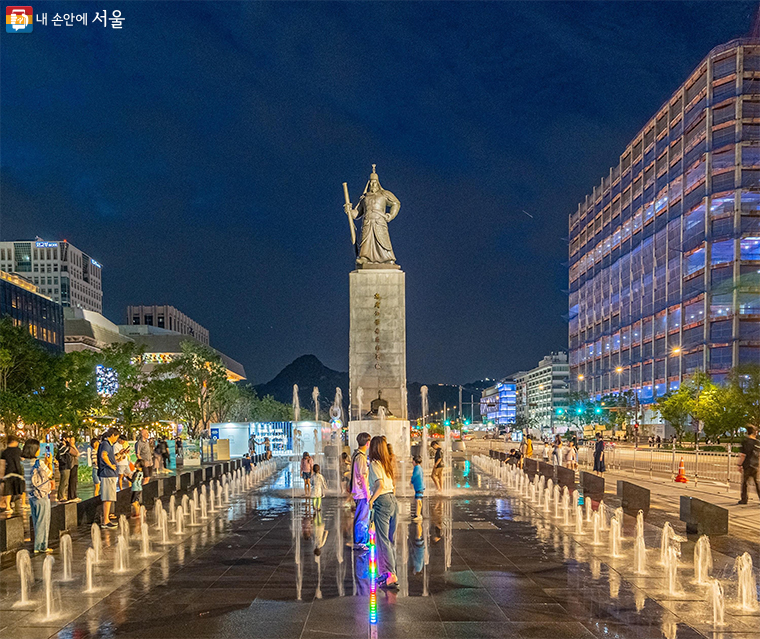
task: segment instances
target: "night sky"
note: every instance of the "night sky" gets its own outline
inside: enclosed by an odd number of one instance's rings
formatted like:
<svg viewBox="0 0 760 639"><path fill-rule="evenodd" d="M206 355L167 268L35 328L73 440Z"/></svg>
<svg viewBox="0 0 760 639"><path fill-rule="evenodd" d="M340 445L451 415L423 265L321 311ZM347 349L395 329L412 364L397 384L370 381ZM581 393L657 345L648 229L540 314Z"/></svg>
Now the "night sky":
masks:
<svg viewBox="0 0 760 639"><path fill-rule="evenodd" d="M567 216L618 159L626 144L714 46L749 32L756 2L557 3L350 3L118 2L32 3L36 14L48 12L48 26L35 24L33 34L2 34L0 70L2 191L0 239L67 239L103 264L104 315L123 324L126 304L172 304L210 330L212 345L243 363L252 382L266 381L297 356L311 352L333 369L348 369L348 276L354 264L340 183L347 181L355 204L375 162L383 185L402 200L400 215L389 225L394 249L407 278L408 378L416 381L462 383L534 366L544 354L566 346ZM125 20L121 31L92 24L94 11L120 9ZM54 27L50 21L56 12L89 13L89 26Z"/></svg>

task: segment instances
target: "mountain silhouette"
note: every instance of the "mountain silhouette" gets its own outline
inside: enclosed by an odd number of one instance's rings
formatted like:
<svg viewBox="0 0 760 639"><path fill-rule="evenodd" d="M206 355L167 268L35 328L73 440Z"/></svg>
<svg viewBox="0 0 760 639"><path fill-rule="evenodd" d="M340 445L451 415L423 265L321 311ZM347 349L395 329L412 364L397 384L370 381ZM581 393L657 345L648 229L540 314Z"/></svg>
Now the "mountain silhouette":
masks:
<svg viewBox="0 0 760 639"><path fill-rule="evenodd" d="M253 386L259 397L270 395L282 403L292 404L293 385L297 384L299 388L299 398L301 406L313 411L312 391L315 386L320 390L320 411L323 416L334 401L336 386L342 389L344 409L348 406L348 373L327 368L313 353L299 357L285 367L269 382ZM459 404L459 387L455 385L428 383L429 411L433 412L442 410L445 402L449 409ZM494 382L479 382L463 384L462 396L464 405L463 417L472 418L476 421L480 421L479 400L482 389ZM419 382L407 382L409 419L421 418L421 404L420 389L423 383ZM452 419L457 416L452 411L448 414ZM470 406L470 401L474 401L474 406Z"/></svg>

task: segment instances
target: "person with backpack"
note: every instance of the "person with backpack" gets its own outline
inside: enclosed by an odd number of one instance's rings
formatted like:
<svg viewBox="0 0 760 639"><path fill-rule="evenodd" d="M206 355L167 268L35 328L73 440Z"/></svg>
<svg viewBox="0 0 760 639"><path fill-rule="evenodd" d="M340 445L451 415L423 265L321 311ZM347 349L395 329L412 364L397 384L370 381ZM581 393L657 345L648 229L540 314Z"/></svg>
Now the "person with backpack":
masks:
<svg viewBox="0 0 760 639"><path fill-rule="evenodd" d="M351 475L349 488L355 503L354 524L353 528L354 548L358 550L367 550L369 542L369 472L368 453L371 436L365 432L357 434L357 448L352 455L351 464Z"/></svg>
<svg viewBox="0 0 760 639"><path fill-rule="evenodd" d="M742 473L741 497L738 504L748 504L748 485L750 480L754 482L755 488L760 499L760 486L758 482L758 471L760 467L760 441L757 440L757 432L755 426L749 424L746 426L747 436L742 440L741 451L738 460L738 465Z"/></svg>
<svg viewBox="0 0 760 639"><path fill-rule="evenodd" d="M28 500L31 508L32 525L34 530L34 554L45 553L53 553L48 544L51 510L50 494L54 488L53 473L46 459L40 457L41 448L38 439L28 439L25 443L21 454Z"/></svg>

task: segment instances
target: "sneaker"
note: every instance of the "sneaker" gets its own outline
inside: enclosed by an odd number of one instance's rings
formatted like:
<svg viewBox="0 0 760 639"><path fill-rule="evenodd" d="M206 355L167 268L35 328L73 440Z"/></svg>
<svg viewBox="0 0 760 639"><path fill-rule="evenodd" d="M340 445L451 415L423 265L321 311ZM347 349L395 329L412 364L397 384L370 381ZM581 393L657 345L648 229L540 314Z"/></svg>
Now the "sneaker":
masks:
<svg viewBox="0 0 760 639"><path fill-rule="evenodd" d="M118 527L117 523L110 522L109 523L103 524L102 523L101 528L106 529L117 529Z"/></svg>
<svg viewBox="0 0 760 639"><path fill-rule="evenodd" d="M369 550L369 546L367 544L363 544L359 543L361 544L354 544L353 548L355 549L353 550L365 551Z"/></svg>
<svg viewBox="0 0 760 639"><path fill-rule="evenodd" d="M411 521L416 522L421 522L423 519L421 515L419 516L415 516L411 518Z"/></svg>
<svg viewBox="0 0 760 639"><path fill-rule="evenodd" d="M77 497L69 501L71 502L78 503L82 501L82 499Z"/></svg>
<svg viewBox="0 0 760 639"><path fill-rule="evenodd" d="M741 501L737 502L737 505L747 505L748 503L748 501Z"/></svg>
<svg viewBox="0 0 760 639"><path fill-rule="evenodd" d="M49 554L51 554L55 551L51 548L46 548L44 551L44 553Z"/></svg>
<svg viewBox="0 0 760 639"><path fill-rule="evenodd" d="M14 514L14 510L10 508L8 509L7 509L3 512L7 515L10 516Z"/></svg>

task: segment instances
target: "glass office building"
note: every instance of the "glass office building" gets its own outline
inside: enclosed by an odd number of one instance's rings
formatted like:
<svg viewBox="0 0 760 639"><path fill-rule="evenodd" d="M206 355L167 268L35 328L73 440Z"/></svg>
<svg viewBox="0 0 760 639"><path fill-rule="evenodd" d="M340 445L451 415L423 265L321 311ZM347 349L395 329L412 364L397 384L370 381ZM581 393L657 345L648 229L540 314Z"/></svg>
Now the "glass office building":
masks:
<svg viewBox="0 0 760 639"><path fill-rule="evenodd" d="M748 37L716 47L628 145L618 162L569 217L569 335L571 378L578 388L594 396L634 389L644 403L674 388L700 368L720 380L733 367L746 363L760 363L760 40Z"/></svg>
<svg viewBox="0 0 760 639"><path fill-rule="evenodd" d="M486 389L482 392L481 403L481 417L483 421L487 421L499 425L510 425L515 423L517 410L517 384L512 381L504 381Z"/></svg>
<svg viewBox="0 0 760 639"><path fill-rule="evenodd" d="M64 324L62 307L48 297L39 293L37 287L21 277L0 270L0 318L9 316L15 326L26 326L33 337L42 345L52 351L58 352L64 350Z"/></svg>

